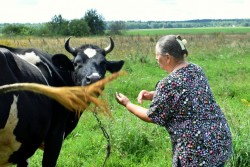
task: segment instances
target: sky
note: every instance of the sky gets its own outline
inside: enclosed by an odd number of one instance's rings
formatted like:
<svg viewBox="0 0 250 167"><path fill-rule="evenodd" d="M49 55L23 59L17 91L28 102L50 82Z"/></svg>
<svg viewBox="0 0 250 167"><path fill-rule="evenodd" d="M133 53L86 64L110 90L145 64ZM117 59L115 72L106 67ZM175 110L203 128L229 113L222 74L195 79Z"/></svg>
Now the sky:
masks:
<svg viewBox="0 0 250 167"><path fill-rule="evenodd" d="M250 19L250 12L249 8L250 4L250 0L5 0L0 3L1 7L0 12L0 23L42 23L51 21L53 16L61 14L64 19L68 20L79 19L84 17L86 11L92 9L96 10L98 14L102 15L105 21L132 21L130 20L139 21L181 21L197 19Z"/></svg>

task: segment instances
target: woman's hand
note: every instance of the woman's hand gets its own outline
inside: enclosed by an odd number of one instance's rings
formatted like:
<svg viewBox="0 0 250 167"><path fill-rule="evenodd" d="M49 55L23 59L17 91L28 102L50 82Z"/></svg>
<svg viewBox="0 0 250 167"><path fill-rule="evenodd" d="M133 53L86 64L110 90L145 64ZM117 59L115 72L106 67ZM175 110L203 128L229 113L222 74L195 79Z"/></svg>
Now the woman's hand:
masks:
<svg viewBox="0 0 250 167"><path fill-rule="evenodd" d="M116 91L116 99L118 103L126 107L128 111L129 111L139 118L146 122L152 122L151 118L148 117L147 113L148 109L145 108L134 104L130 102L130 100L124 95L120 93L117 93Z"/></svg>
<svg viewBox="0 0 250 167"><path fill-rule="evenodd" d="M153 98L153 96L155 92L154 91L150 91L150 92L146 90L143 90L138 94L137 101L138 99L138 103L142 104L142 101L145 100L152 100Z"/></svg>
<svg viewBox="0 0 250 167"><path fill-rule="evenodd" d="M116 91L116 101L120 104L126 107L127 104L130 103L130 100L124 95L120 93L117 93Z"/></svg>

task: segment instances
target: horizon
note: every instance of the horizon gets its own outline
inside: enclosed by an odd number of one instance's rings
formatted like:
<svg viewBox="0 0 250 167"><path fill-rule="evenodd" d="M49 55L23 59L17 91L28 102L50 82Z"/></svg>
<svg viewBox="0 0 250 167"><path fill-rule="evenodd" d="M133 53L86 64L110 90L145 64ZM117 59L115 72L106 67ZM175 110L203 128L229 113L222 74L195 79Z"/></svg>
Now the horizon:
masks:
<svg viewBox="0 0 250 167"><path fill-rule="evenodd" d="M164 21L156 20L158 21L150 20L146 21L136 20L128 20L124 21L120 20L114 20L110 21L104 20L104 22L114 22L118 21L127 22L184 22L199 21L205 21L203 20L212 21L223 21L238 20L250 20L250 18L230 18L228 19L200 19L184 20L173 20L169 21L169 20ZM24 23L0 23L0 25L5 24L43 24L51 21L50 19L50 21L38 23L28 23L30 22ZM66 20L69 21L71 20Z"/></svg>

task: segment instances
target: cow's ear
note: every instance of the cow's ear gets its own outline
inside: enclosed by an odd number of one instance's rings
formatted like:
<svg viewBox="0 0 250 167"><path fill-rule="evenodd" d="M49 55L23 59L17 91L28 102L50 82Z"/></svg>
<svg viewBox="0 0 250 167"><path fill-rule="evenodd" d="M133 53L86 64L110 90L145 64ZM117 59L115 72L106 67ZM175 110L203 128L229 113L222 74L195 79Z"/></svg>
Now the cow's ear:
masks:
<svg viewBox="0 0 250 167"><path fill-rule="evenodd" d="M66 55L62 54L55 54L54 56L53 54L52 61L53 65L55 65L58 69L66 71L73 71L74 69L72 62Z"/></svg>
<svg viewBox="0 0 250 167"><path fill-rule="evenodd" d="M120 71L124 64L124 61L122 60L120 61L108 61L107 64L107 70L112 73Z"/></svg>

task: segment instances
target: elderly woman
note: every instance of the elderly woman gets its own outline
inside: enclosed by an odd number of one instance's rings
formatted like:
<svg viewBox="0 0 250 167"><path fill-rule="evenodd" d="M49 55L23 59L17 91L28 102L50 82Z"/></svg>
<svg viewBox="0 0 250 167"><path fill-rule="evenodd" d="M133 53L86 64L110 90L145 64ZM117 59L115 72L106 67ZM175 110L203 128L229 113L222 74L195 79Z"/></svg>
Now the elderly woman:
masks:
<svg viewBox="0 0 250 167"><path fill-rule="evenodd" d="M164 70L169 73L168 75L157 83L155 91L142 90L138 96L138 101L140 104L144 100L152 100L152 103L148 109L132 103L126 96L121 93L116 93L116 99L118 103L124 106L132 113L144 121L155 123L166 128L171 138L173 157L173 167L195 167L200 166L223 167L225 163L229 158L232 152L232 144L231 133L226 119L215 99L202 68L195 64L186 61L185 58L188 54L188 52L183 41L180 36L170 35L161 37L156 45L156 59L160 67Z"/></svg>

